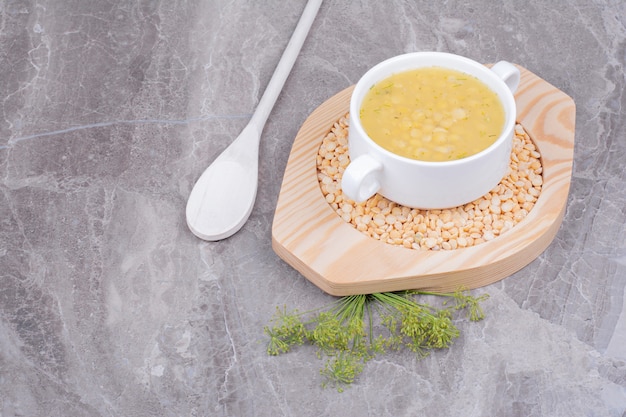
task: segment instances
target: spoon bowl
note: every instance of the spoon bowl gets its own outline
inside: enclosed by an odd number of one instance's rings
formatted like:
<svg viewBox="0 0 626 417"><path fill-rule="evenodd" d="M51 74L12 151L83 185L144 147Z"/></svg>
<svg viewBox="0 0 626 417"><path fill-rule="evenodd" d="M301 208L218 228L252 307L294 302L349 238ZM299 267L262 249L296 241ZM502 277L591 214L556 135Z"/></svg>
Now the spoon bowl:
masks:
<svg viewBox="0 0 626 417"><path fill-rule="evenodd" d="M251 121L232 144L205 170L196 183L189 197L186 209L187 224L191 231L198 237L204 240L213 241L224 239L230 236L240 229L250 216L256 197L258 178L258 157L260 132Z"/></svg>

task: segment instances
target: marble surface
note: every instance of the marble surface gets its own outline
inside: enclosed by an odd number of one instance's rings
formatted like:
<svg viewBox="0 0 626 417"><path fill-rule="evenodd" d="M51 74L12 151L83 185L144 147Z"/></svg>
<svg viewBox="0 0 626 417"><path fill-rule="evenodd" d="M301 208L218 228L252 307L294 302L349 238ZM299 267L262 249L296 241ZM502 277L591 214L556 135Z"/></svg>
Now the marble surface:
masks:
<svg viewBox="0 0 626 417"><path fill-rule="evenodd" d="M209 243L195 238L186 227L184 212L187 196L200 173L239 133L252 114L304 6L304 1L160 0L2 0L0 8L0 416L515 416L626 416L626 121L625 117L626 7L620 0L503 1L501 8L488 1L405 2L325 1L265 128L260 153L259 194L250 220L239 233L224 241ZM570 95L577 104L575 164L567 210L561 229L549 248L520 272L474 293L490 293L484 322L460 322L461 336L451 348L418 361L411 353L397 353L371 361L351 388L342 393L320 387L320 363L312 349L301 348L281 357L268 357L263 330L278 305L307 310L333 300L277 257L271 247L271 223L292 139L307 116L326 99L354 83L369 67L390 56L418 50L448 51L489 63L503 58L522 65Z"/></svg>

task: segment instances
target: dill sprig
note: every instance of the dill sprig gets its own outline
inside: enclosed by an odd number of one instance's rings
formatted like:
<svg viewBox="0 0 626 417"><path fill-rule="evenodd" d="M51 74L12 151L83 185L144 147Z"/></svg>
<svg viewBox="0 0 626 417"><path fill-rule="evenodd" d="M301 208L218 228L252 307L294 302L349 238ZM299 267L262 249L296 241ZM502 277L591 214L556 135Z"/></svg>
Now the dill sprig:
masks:
<svg viewBox="0 0 626 417"><path fill-rule="evenodd" d="M318 357L327 359L320 373L324 379L322 386L332 386L341 391L354 382L367 361L390 350L408 349L421 357L428 355L431 350L449 348L460 332L453 322L454 313L465 310L470 321L479 321L485 317L480 303L488 298L487 294L476 297L464 290L451 293L442 293L412 290L346 296L323 308L302 313L297 310L288 313L286 307L277 308L270 325L263 329L269 340L267 350L270 355L278 355L288 352L295 346L306 344L316 346ZM416 300L421 296L435 296L444 300L439 308ZM454 305L448 305L450 300L454 300Z"/></svg>

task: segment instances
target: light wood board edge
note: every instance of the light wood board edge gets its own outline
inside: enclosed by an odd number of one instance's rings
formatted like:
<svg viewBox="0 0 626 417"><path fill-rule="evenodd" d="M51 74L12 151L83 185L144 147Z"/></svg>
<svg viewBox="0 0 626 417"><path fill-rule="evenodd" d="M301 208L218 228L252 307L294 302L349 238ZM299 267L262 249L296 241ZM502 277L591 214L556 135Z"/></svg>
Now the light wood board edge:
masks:
<svg viewBox="0 0 626 417"><path fill-rule="evenodd" d="M507 277L527 265L543 252L552 241L560 226L567 202L573 162L575 122L575 103L569 96L524 68L520 67L522 75L520 85L516 93L517 119L525 128L542 154L544 185L535 206L526 218L505 234L493 240L473 247L446 251L419 251L387 244L368 237L343 221L330 207L323 198L316 175L316 155L322 140L336 121L348 112L352 87L343 90L318 107L305 121L295 139L287 164L276 208L272 230L272 246L277 255L325 292L338 296L410 289L453 291L461 287L471 289L487 285Z"/></svg>

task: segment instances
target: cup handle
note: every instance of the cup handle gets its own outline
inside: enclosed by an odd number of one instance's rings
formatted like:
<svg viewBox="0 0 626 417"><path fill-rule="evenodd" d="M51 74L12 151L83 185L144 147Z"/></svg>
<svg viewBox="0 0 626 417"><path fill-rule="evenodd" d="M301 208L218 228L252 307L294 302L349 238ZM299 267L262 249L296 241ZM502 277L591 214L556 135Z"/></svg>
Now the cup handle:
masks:
<svg viewBox="0 0 626 417"><path fill-rule="evenodd" d="M381 186L379 176L383 169L383 165L377 160L368 154L364 154L349 163L343 174L341 185L343 193L350 199L358 203L365 201L379 190Z"/></svg>
<svg viewBox="0 0 626 417"><path fill-rule="evenodd" d="M513 94L519 86L520 80L520 72L518 68L512 64L506 61L500 61L490 68L496 75L504 81Z"/></svg>

